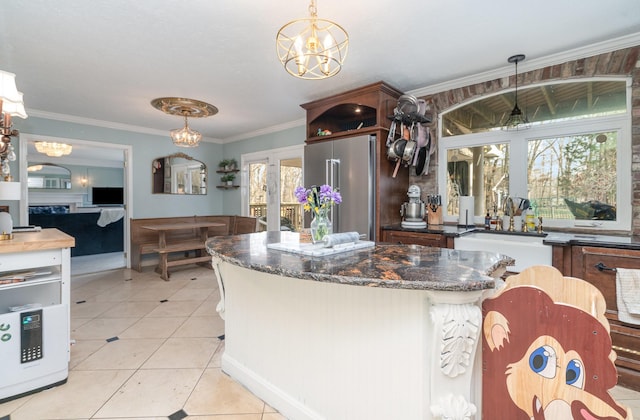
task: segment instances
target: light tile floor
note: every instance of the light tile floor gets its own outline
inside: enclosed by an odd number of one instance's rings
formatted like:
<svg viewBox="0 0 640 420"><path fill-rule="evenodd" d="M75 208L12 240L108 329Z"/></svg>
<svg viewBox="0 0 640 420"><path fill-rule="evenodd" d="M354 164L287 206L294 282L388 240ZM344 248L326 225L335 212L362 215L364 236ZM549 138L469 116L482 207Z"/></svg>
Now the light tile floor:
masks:
<svg viewBox="0 0 640 420"><path fill-rule="evenodd" d="M127 268L73 276L71 298L72 347L69 379L66 384L0 405L0 420L90 419L151 420L159 419L238 420L284 420L281 415L221 371L221 358L225 342L218 339L224 332L224 323L215 311L219 296L217 283L211 270L194 266L187 266L174 270L170 282L164 282L150 267L141 273ZM640 414L640 393L617 386L613 391L614 398L631 408L638 418ZM111 337L119 337L116 341L106 342Z"/></svg>
<svg viewBox="0 0 640 420"><path fill-rule="evenodd" d="M147 419L284 420L280 414L222 372L220 367L224 344L218 337L224 335L224 323L215 310L219 298L218 287L212 270L193 265L174 269L170 282L165 282L149 267L141 273L127 268L73 276L71 284L71 337L76 342L72 346L69 378L66 384L0 405L0 420L89 419ZM113 336L119 339L109 342L105 341Z"/></svg>

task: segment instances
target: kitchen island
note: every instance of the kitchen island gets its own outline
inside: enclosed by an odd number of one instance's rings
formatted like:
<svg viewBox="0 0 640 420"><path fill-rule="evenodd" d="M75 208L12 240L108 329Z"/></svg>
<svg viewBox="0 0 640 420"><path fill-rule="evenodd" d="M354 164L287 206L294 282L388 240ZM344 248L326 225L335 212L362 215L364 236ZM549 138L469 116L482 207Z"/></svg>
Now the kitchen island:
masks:
<svg viewBox="0 0 640 420"><path fill-rule="evenodd" d="M225 352L222 358L223 370L290 419L461 419L481 411L481 370L478 347L481 319L480 302L493 288L512 258L493 253L464 251L409 245L377 244L373 247L321 257L310 257L267 248L268 243L297 243L298 233L282 232L262 232L253 234L212 238L206 242L220 284L221 300L217 309L225 319Z"/></svg>

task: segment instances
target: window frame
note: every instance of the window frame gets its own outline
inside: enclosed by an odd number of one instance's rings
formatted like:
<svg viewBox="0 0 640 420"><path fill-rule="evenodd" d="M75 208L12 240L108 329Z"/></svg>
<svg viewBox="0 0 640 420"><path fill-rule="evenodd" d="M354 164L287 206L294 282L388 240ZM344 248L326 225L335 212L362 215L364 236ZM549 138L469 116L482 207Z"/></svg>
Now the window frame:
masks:
<svg viewBox="0 0 640 420"><path fill-rule="evenodd" d="M593 220L543 219L543 226L558 228L580 228L622 231L630 231L632 219L631 140L631 79L626 76L606 79L626 81L626 93L627 111L620 114L567 121L560 121L541 124L533 124L528 130L510 131L501 130L443 137L442 133L443 117L449 112L485 98L479 97L443 111L438 116L439 137L438 170L438 187L442 197L444 210L448 207L447 184L447 150L465 147L474 147L495 144L508 144L510 148L509 177L509 186L510 196L528 196L527 164L529 140L597 132L617 131L618 135L616 171L617 185L616 208L617 212L615 221ZM451 215L444 213L443 218L445 223L457 223L458 215ZM596 81L604 78L583 78L566 82L570 83ZM483 224L484 215L474 215L474 224ZM559 83L555 80L526 87L533 87ZM510 92L506 90L494 94L499 95ZM518 171L518 167L523 169Z"/></svg>

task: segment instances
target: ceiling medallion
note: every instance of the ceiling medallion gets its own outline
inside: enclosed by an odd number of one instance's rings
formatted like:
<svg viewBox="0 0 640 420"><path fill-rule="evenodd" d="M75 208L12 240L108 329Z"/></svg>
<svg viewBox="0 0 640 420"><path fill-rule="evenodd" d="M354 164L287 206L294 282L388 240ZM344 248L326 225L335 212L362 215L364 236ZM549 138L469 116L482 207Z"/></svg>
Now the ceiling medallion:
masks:
<svg viewBox="0 0 640 420"><path fill-rule="evenodd" d="M193 99L174 97L162 97L151 100L151 105L155 108L167 114L180 116L184 117L185 124L183 128L171 130L170 135L174 144L180 147L195 147L199 145L202 135L188 126L188 117L197 118L209 117L218 113L218 108L205 102Z"/></svg>

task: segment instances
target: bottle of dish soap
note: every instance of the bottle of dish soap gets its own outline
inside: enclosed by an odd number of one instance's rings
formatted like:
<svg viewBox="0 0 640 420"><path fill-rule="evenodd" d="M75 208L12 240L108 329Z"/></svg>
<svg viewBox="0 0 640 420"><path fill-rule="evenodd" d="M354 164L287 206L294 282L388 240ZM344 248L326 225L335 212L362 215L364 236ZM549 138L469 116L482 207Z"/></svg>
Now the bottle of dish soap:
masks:
<svg viewBox="0 0 640 420"><path fill-rule="evenodd" d="M532 207L530 206L526 211L526 219L525 217L527 227L529 231L533 232L535 229L535 216Z"/></svg>

